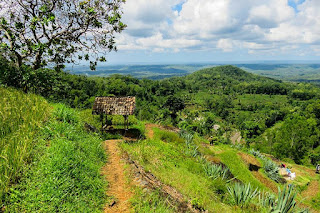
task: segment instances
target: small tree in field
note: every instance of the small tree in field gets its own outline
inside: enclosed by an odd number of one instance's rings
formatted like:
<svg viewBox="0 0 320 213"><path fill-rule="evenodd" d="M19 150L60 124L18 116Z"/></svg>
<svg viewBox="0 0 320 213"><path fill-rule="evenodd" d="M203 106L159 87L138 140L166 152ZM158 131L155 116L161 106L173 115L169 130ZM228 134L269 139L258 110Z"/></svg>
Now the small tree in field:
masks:
<svg viewBox="0 0 320 213"><path fill-rule="evenodd" d="M127 26L121 22L121 6L126 0L1 0L0 5L0 49L1 53L7 60L16 64L19 68L24 64L31 65L33 69L38 69L52 63L59 67L66 63L75 63L76 61L84 59L90 61L90 68L95 69L97 62L107 60L100 54L109 51L116 50L114 38L114 34L122 31Z"/></svg>

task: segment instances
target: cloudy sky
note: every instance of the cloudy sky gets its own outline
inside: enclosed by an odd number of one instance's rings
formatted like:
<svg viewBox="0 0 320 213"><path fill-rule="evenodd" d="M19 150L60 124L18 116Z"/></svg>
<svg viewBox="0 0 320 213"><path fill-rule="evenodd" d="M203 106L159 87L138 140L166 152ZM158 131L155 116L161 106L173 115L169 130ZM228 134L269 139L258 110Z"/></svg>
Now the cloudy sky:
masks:
<svg viewBox="0 0 320 213"><path fill-rule="evenodd" d="M180 63L238 61L285 60L320 60L320 0L127 0L124 6L123 20L128 26L126 30L117 36L118 52L109 54L109 63L119 64L138 63L154 64L161 63Z"/></svg>

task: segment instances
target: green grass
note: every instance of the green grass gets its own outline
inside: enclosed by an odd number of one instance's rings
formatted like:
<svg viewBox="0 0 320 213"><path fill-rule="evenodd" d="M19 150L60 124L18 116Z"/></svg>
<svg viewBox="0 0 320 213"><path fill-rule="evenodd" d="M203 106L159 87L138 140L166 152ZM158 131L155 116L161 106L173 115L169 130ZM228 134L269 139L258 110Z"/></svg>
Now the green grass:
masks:
<svg viewBox="0 0 320 213"><path fill-rule="evenodd" d="M32 157L36 154L34 151L37 141L35 140L37 133L50 113L50 106L44 98L31 94L26 94L17 90L0 87L0 164L0 209L5 195L8 192L11 185L17 182L25 171L24 167L32 161Z"/></svg>
<svg viewBox="0 0 320 213"><path fill-rule="evenodd" d="M139 187L136 187L135 194L131 201L132 206L134 210L134 212L143 213L151 213L149 212L158 213L173 213L177 212L177 208L173 206L168 205L168 201L162 196L161 195L159 191L147 191L143 190Z"/></svg>
<svg viewBox="0 0 320 213"><path fill-rule="evenodd" d="M185 200L189 200L196 201L196 206L209 210L209 212L214 212L220 210L227 212L238 212L242 210L232 206L230 201L226 186L228 183L220 178L213 180L206 173L204 167L204 160L199 156L193 157L188 154L186 143L176 134L160 130L155 128L154 138L137 142L137 143L123 143L121 148L128 152L130 156L164 183L169 185L175 188L185 196Z"/></svg>
<svg viewBox="0 0 320 213"><path fill-rule="evenodd" d="M251 174L247 167L237 155L237 151L230 148L229 149L217 155L221 160L230 170L233 175L238 179L244 183L250 183L252 187L257 188L264 190L269 190Z"/></svg>
<svg viewBox="0 0 320 213"><path fill-rule="evenodd" d="M60 104L54 106L53 116L47 124L42 129L38 137L37 150L37 154L35 160L30 166L28 171L24 176L20 183L11 189L7 197L6 212L101 212L105 202L105 194L106 184L100 172L101 167L105 164L105 154L101 143L101 139L96 135L86 133L83 128L83 124L80 120L79 113Z"/></svg>

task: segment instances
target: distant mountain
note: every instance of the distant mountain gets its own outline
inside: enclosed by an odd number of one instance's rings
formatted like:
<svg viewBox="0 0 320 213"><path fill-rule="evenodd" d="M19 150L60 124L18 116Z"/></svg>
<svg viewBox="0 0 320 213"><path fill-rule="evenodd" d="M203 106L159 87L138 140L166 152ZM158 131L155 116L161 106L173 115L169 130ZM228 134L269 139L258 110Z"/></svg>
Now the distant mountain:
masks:
<svg viewBox="0 0 320 213"><path fill-rule="evenodd" d="M185 76L198 70L211 67L215 67L222 64L181 64L177 65L123 65L103 66L97 67L97 71L91 71L88 66L75 66L66 68L70 73L74 74L92 76L101 76L106 77L115 74L128 75L140 79L145 78L154 80L168 78L176 76ZM306 82L320 82L320 64L289 64L257 63L251 64L233 64L233 65L251 73L273 78L289 81Z"/></svg>

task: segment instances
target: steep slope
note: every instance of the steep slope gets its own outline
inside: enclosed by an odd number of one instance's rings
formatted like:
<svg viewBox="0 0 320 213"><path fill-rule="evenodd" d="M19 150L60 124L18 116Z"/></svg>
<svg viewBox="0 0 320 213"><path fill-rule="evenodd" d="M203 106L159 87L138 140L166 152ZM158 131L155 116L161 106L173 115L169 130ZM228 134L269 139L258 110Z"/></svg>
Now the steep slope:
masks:
<svg viewBox="0 0 320 213"><path fill-rule="evenodd" d="M25 93L12 89L0 88L0 124L1 128L0 147L0 196L0 212L101 212L106 201L106 182L100 171L105 162L105 155L100 137L96 134L90 134L84 130L84 119L92 118L86 113L81 113L77 110L71 109L62 104L48 104L46 100L39 96Z"/></svg>
<svg viewBox="0 0 320 213"><path fill-rule="evenodd" d="M17 90L4 88L0 86L0 209L4 198L4 194L8 192L10 185L16 183L21 177L22 173L25 172L24 166L32 160L36 143L34 140L44 121L48 119L51 110L49 105L45 99L39 96L31 94L26 94Z"/></svg>

